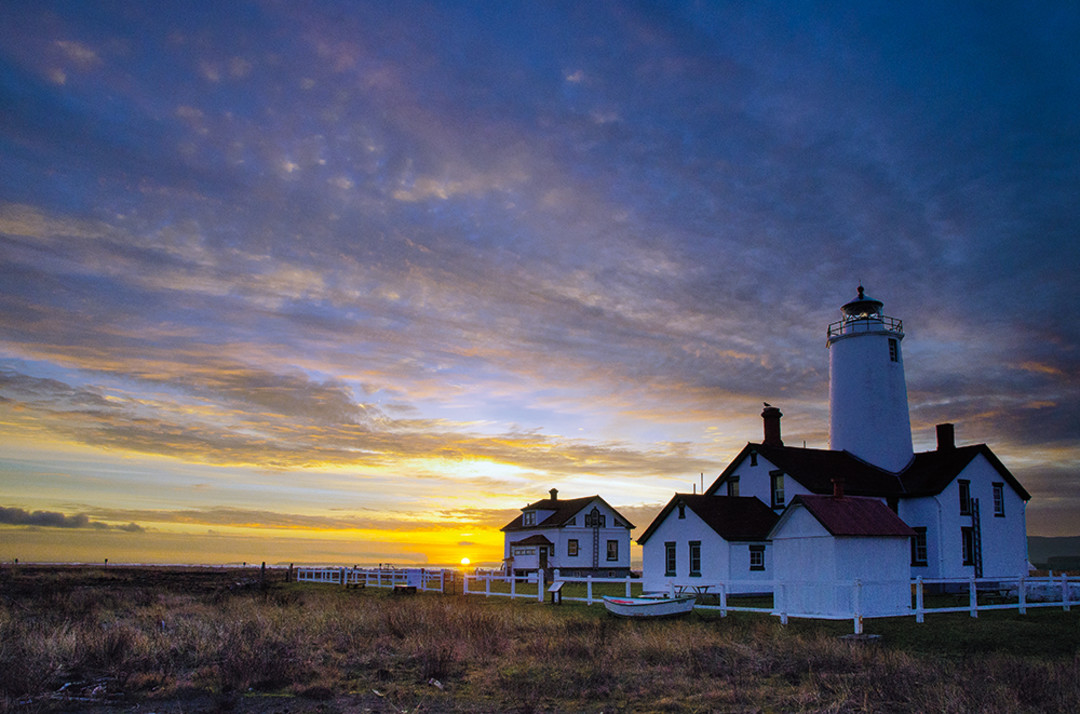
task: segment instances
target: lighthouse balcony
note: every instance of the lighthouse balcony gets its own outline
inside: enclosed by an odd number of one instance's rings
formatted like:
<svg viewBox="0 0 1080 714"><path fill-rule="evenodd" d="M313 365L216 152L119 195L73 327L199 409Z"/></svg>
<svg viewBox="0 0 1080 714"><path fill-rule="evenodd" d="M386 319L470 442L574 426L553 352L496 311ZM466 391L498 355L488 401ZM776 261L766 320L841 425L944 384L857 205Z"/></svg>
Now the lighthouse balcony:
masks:
<svg viewBox="0 0 1080 714"><path fill-rule="evenodd" d="M903 336L902 320L878 314L870 316L861 316L854 318L850 317L833 323L828 326L828 338L831 339L854 334L871 333L888 333Z"/></svg>

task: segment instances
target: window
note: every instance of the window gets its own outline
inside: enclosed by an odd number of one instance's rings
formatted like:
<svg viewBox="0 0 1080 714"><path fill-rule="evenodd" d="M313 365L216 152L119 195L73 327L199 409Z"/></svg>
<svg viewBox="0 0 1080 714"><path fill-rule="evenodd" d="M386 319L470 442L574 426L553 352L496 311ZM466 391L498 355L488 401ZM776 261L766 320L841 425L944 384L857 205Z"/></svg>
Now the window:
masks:
<svg viewBox="0 0 1080 714"><path fill-rule="evenodd" d="M598 509L595 506L585 517L585 527L606 527L606 516L600 513Z"/></svg>
<svg viewBox="0 0 1080 714"><path fill-rule="evenodd" d="M678 503L678 519L685 519L685 503Z"/></svg>
<svg viewBox="0 0 1080 714"><path fill-rule="evenodd" d="M890 338L888 341L889 351L889 357L891 362L899 362L899 347L898 340Z"/></svg>
<svg viewBox="0 0 1080 714"><path fill-rule="evenodd" d="M927 527L914 527L915 534L911 539L911 566L925 566L928 564L927 551Z"/></svg>
<svg viewBox="0 0 1080 714"><path fill-rule="evenodd" d="M784 484L784 475L782 471L774 471L770 473L771 479L771 489L772 507L775 508L783 507L785 503Z"/></svg>
<svg viewBox="0 0 1080 714"><path fill-rule="evenodd" d="M750 462L751 467L757 467L757 462L758 456L757 452L751 451L750 454Z"/></svg>
<svg viewBox="0 0 1080 714"><path fill-rule="evenodd" d="M567 542L567 557L577 557L579 553L579 543L578 539L569 539Z"/></svg>
<svg viewBox="0 0 1080 714"><path fill-rule="evenodd" d="M676 576L676 566L677 562L676 557L676 542L665 542L665 576Z"/></svg>
<svg viewBox="0 0 1080 714"><path fill-rule="evenodd" d="M739 476L733 476L729 478L727 485L727 495L733 497L738 497L740 494L740 480Z"/></svg>
<svg viewBox="0 0 1080 714"><path fill-rule="evenodd" d="M997 517L1005 517L1003 483L993 483L993 497L994 515Z"/></svg>
<svg viewBox="0 0 1080 714"><path fill-rule="evenodd" d="M689 541L689 576L701 576L701 541Z"/></svg>
<svg viewBox="0 0 1080 714"><path fill-rule="evenodd" d="M751 545L749 548L749 569L752 571L761 571L765 570L765 546L761 545Z"/></svg>
<svg viewBox="0 0 1080 714"><path fill-rule="evenodd" d="M528 511L524 513L523 520L523 526L530 526L535 525L535 512Z"/></svg>
<svg viewBox="0 0 1080 714"><path fill-rule="evenodd" d="M958 480L959 492L960 514L963 515L971 515L971 504L970 481L966 480Z"/></svg>
<svg viewBox="0 0 1080 714"><path fill-rule="evenodd" d="M962 549L963 565L974 565L974 529L971 527L961 527L962 543Z"/></svg>
<svg viewBox="0 0 1080 714"><path fill-rule="evenodd" d="M619 558L619 549L617 540L607 540L607 561L617 561Z"/></svg>

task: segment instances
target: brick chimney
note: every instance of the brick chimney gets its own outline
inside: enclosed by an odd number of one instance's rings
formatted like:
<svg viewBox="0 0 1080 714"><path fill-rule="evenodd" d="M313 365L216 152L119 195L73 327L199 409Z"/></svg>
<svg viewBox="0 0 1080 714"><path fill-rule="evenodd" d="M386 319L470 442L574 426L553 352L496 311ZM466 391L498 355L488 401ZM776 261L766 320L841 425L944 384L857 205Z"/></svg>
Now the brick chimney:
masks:
<svg viewBox="0 0 1080 714"><path fill-rule="evenodd" d="M780 409L765 403L765 407L761 415L763 419L764 433L763 444L773 446L783 446L783 442L781 438L781 431L780 420L782 416Z"/></svg>
<svg viewBox="0 0 1080 714"><path fill-rule="evenodd" d="M549 490L550 496L550 500L555 501L557 501L558 494L558 490L555 488L553 488Z"/></svg>
<svg viewBox="0 0 1080 714"><path fill-rule="evenodd" d="M954 425L950 422L936 425L937 439L937 450L942 451L955 449L955 444Z"/></svg>

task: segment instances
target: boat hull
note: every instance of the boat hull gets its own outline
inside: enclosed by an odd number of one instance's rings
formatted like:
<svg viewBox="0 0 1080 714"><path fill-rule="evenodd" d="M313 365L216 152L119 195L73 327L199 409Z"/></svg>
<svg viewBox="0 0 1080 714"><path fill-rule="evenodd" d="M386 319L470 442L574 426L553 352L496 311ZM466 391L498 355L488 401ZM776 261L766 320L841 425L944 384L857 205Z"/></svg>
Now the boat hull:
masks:
<svg viewBox="0 0 1080 714"><path fill-rule="evenodd" d="M656 618L681 616L691 612L696 600L696 596L691 595L671 597L621 597L607 596L603 597L605 607L612 615L629 618Z"/></svg>

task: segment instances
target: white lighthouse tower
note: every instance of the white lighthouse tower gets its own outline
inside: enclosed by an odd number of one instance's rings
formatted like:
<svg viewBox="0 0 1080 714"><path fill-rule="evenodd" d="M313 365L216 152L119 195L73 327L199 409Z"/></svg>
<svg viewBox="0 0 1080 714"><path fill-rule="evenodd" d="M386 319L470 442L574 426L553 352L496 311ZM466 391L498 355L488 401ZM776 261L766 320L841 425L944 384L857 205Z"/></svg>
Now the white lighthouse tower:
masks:
<svg viewBox="0 0 1080 714"><path fill-rule="evenodd" d="M914 458L901 345L903 334L902 321L882 315L883 303L864 294L864 288L859 285L857 298L842 306L843 319L828 326L828 346L830 353L830 449L844 450L878 467L894 472L902 470Z"/></svg>

